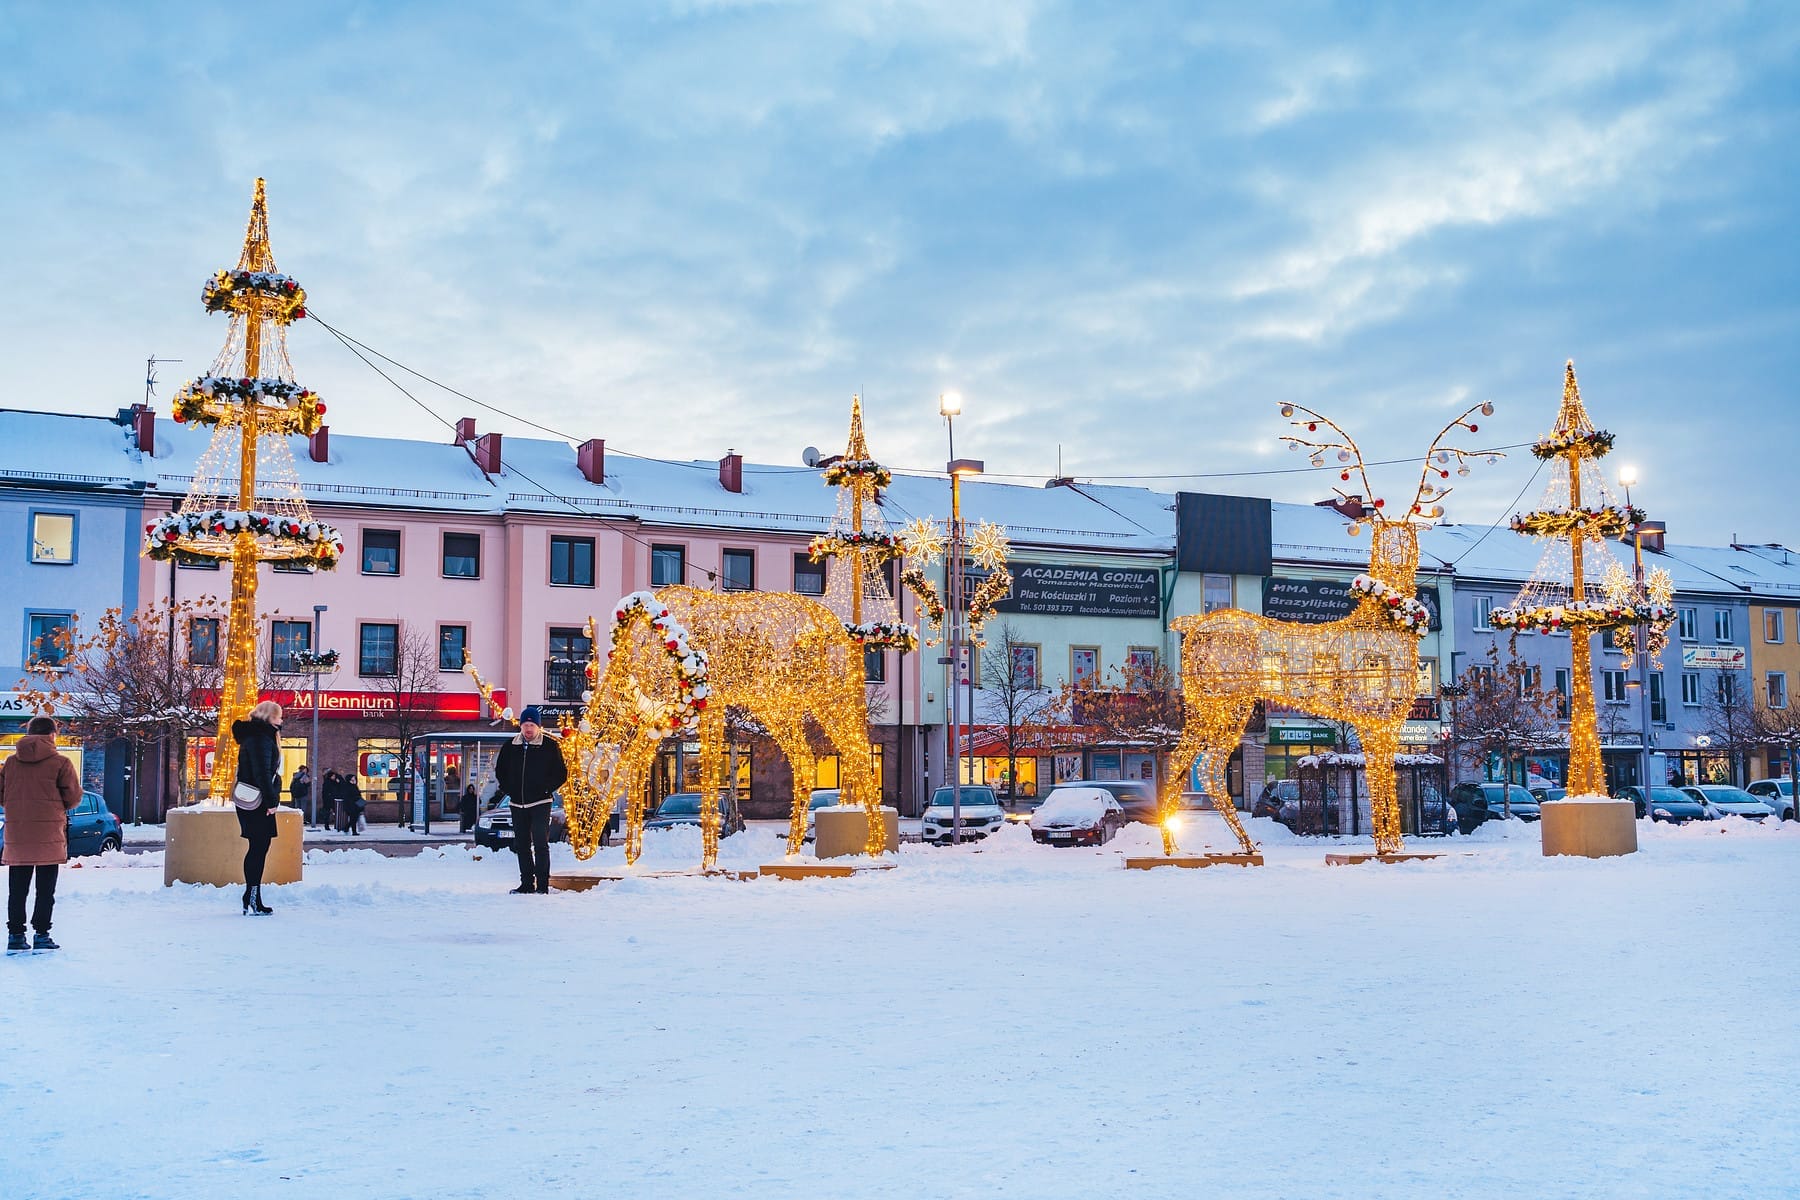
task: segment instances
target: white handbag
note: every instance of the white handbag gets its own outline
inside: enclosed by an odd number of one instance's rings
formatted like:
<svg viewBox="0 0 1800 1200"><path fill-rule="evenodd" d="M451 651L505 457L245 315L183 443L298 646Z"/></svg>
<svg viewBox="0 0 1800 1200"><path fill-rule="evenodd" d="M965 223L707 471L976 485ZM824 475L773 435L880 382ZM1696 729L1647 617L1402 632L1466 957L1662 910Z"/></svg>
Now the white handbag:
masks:
<svg viewBox="0 0 1800 1200"><path fill-rule="evenodd" d="M240 781L235 784L232 795L237 808L250 810L260 808L262 801L262 792L253 785Z"/></svg>

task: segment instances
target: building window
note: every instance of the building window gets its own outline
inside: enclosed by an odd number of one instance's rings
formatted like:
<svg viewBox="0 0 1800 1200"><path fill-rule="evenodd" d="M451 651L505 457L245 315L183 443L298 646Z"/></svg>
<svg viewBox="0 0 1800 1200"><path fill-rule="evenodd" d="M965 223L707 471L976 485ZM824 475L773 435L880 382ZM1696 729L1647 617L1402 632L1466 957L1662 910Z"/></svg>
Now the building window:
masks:
<svg viewBox="0 0 1800 1200"><path fill-rule="evenodd" d="M1764 635L1766 642L1779 643L1784 640L1783 610L1765 609L1763 613Z"/></svg>
<svg viewBox="0 0 1800 1200"><path fill-rule="evenodd" d="M300 669L294 660L294 654L311 649L311 623L306 621L276 620L271 622L270 655L270 670L280 674L295 673Z"/></svg>
<svg viewBox="0 0 1800 1200"><path fill-rule="evenodd" d="M726 591L746 591L754 589L754 552L749 550L728 550L723 551L722 568L724 587Z"/></svg>
<svg viewBox="0 0 1800 1200"><path fill-rule="evenodd" d="M40 564L68 565L75 563L76 527L76 515L68 513L31 513L31 563Z"/></svg>
<svg viewBox="0 0 1800 1200"><path fill-rule="evenodd" d="M685 580L685 547L677 545L653 545L651 549L651 587L657 587L683 584Z"/></svg>
<svg viewBox="0 0 1800 1200"><path fill-rule="evenodd" d="M1783 709L1787 706L1786 701L1785 674L1780 672L1769 672L1766 677L1767 707L1771 709Z"/></svg>
<svg viewBox="0 0 1800 1200"><path fill-rule="evenodd" d="M805 553L794 553L794 591L799 594L810 596L823 596L826 591L826 565L824 561L812 562L810 555Z"/></svg>
<svg viewBox="0 0 1800 1200"><path fill-rule="evenodd" d="M1072 647L1070 677L1072 682L1078 684L1097 678L1099 651L1097 647Z"/></svg>
<svg viewBox="0 0 1800 1200"><path fill-rule="evenodd" d="M1158 665L1158 653L1156 649L1149 647L1129 647L1126 654L1126 662L1127 668L1135 672L1142 671L1153 671Z"/></svg>
<svg viewBox="0 0 1800 1200"><path fill-rule="evenodd" d="M176 565L179 569L216 571L220 569L220 563L218 559L207 558L203 559L177 560Z"/></svg>
<svg viewBox="0 0 1800 1200"><path fill-rule="evenodd" d="M359 674L368 677L391 677L396 675L399 626L393 623L366 623L359 627Z"/></svg>
<svg viewBox="0 0 1800 1200"><path fill-rule="evenodd" d="M1619 670L1603 670L1603 694L1605 702L1614 703L1624 703L1627 697L1627 681L1626 672Z"/></svg>
<svg viewBox="0 0 1800 1200"><path fill-rule="evenodd" d="M441 625L439 629L438 654L440 671L459 672L464 668L467 646L467 625Z"/></svg>
<svg viewBox="0 0 1800 1200"><path fill-rule="evenodd" d="M1569 694L1571 683L1570 669L1559 668L1554 670L1553 677L1556 717L1565 720L1569 718L1570 706Z"/></svg>
<svg viewBox="0 0 1800 1200"><path fill-rule="evenodd" d="M1039 646L1014 644L1011 648L1012 659L1011 663L1010 682L1013 687L1035 689L1039 687Z"/></svg>
<svg viewBox="0 0 1800 1200"><path fill-rule="evenodd" d="M1652 722L1666 722L1668 718L1663 672L1657 671L1650 674L1650 714Z"/></svg>
<svg viewBox="0 0 1800 1200"><path fill-rule="evenodd" d="M1692 607L1682 607L1677 609L1677 627L1679 639L1685 641L1696 640L1698 636L1697 609Z"/></svg>
<svg viewBox="0 0 1800 1200"><path fill-rule="evenodd" d="M1715 637L1718 642L1730 642L1732 638L1732 612L1728 609L1715 610Z"/></svg>
<svg viewBox="0 0 1800 1200"><path fill-rule="evenodd" d="M594 565L595 542L592 538L552 535L550 539L550 584L557 586L595 587Z"/></svg>
<svg viewBox="0 0 1800 1200"><path fill-rule="evenodd" d="M304 563L288 560L277 560L272 563L272 569L279 573L310 574L314 573L313 567Z"/></svg>
<svg viewBox="0 0 1800 1200"><path fill-rule="evenodd" d="M1542 683L1541 677L1543 669L1539 666L1526 664L1522 666L1517 676L1519 696L1524 699L1533 689L1541 689Z"/></svg>
<svg viewBox="0 0 1800 1200"><path fill-rule="evenodd" d="M581 627L551 627L548 638L548 659L546 663L545 698L555 701L579 701L587 689L586 666L591 656L592 644Z"/></svg>
<svg viewBox="0 0 1800 1200"><path fill-rule="evenodd" d="M885 655L882 649L875 647L865 649L865 682L870 683L885 683Z"/></svg>
<svg viewBox="0 0 1800 1200"><path fill-rule="evenodd" d="M1621 652L1621 649L1617 643L1616 638L1617 630L1613 628L1608 628L1602 631L1601 640L1601 646L1604 651L1615 652Z"/></svg>
<svg viewBox="0 0 1800 1200"><path fill-rule="evenodd" d="M1695 673L1684 672L1681 676L1681 691L1683 706L1696 707L1700 705L1700 695L1699 676Z"/></svg>
<svg viewBox="0 0 1800 1200"><path fill-rule="evenodd" d="M399 575L401 531L395 530L365 528L362 532L362 573L376 575Z"/></svg>
<svg viewBox="0 0 1800 1200"><path fill-rule="evenodd" d="M1203 612L1208 613L1233 607L1233 578L1228 574L1203 574Z"/></svg>
<svg viewBox="0 0 1800 1200"><path fill-rule="evenodd" d="M442 575L446 578L478 578L480 574L480 560L481 540L479 534L457 533L444 533L442 540Z"/></svg>
<svg viewBox="0 0 1800 1200"><path fill-rule="evenodd" d="M74 613L60 613L32 612L27 614L27 639L25 662L27 666L61 666L69 653L62 641L73 633Z"/></svg>
<svg viewBox="0 0 1800 1200"><path fill-rule="evenodd" d="M205 666L219 666L219 646L220 622L218 618L192 618L189 623L188 636L188 659L191 664Z"/></svg>

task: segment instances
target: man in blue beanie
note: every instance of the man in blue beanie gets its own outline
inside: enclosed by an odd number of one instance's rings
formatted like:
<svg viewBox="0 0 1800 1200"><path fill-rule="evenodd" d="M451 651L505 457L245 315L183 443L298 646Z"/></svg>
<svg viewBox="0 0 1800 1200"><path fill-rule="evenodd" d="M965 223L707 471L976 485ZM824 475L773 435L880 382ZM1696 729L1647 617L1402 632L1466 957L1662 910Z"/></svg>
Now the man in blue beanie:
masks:
<svg viewBox="0 0 1800 1200"><path fill-rule="evenodd" d="M520 733L502 747L494 763L497 785L496 801L502 796L509 798L513 827L513 844L519 862L520 884L511 894L548 894L550 873L548 835L552 796L568 778L559 742L544 731L540 707L533 705L522 710Z"/></svg>

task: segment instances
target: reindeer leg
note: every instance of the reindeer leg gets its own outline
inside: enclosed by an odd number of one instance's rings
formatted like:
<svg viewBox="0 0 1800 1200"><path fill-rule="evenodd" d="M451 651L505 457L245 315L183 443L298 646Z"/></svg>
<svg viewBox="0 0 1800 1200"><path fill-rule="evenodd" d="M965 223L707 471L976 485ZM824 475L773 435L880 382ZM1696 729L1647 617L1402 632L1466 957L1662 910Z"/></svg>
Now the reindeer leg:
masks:
<svg viewBox="0 0 1800 1200"><path fill-rule="evenodd" d="M1371 802L1373 833L1377 854L1392 854L1402 850L1403 841L1396 792L1394 757L1399 745L1400 723L1393 720L1380 720L1357 726L1357 730L1363 749Z"/></svg>
<svg viewBox="0 0 1800 1200"><path fill-rule="evenodd" d="M699 725L701 790L702 794L701 821L703 836L703 870L710 871L715 865L719 840L720 820L718 795L723 775L724 745L724 706L720 705L703 713Z"/></svg>
<svg viewBox="0 0 1800 1200"><path fill-rule="evenodd" d="M1256 844L1250 839L1239 818L1229 792L1228 778L1229 760L1233 749L1242 736L1245 723L1255 703L1247 698L1234 706L1203 730L1206 758L1207 793L1215 809L1223 817L1238 841L1244 854L1256 854Z"/></svg>
<svg viewBox="0 0 1800 1200"><path fill-rule="evenodd" d="M803 773L811 759L811 751L802 726L789 722L777 722L768 713L754 710L756 716L766 727L787 761L792 779L793 793L786 853L793 856L803 850L810 792Z"/></svg>
<svg viewBox="0 0 1800 1200"><path fill-rule="evenodd" d="M641 855L643 844L643 825L645 816L648 767L659 745L659 740L647 734L639 734L629 743L626 751L622 753L618 777L624 792L626 804L625 831L626 860L628 865L635 865Z"/></svg>
<svg viewBox="0 0 1800 1200"><path fill-rule="evenodd" d="M868 831L866 851L871 857L878 857L886 852L886 833L884 816L881 811L881 795L873 780L870 761L872 754L865 724L859 723L860 712L833 712L822 714L814 712L839 757L840 768L850 802L861 806L866 813Z"/></svg>
<svg viewBox="0 0 1800 1200"><path fill-rule="evenodd" d="M1174 856L1177 846L1168 820L1179 810L1180 781L1184 779L1195 758L1204 745L1203 730L1196 712L1190 711L1185 714L1181 736L1168 761L1168 768L1159 802L1159 828L1161 829L1165 856Z"/></svg>

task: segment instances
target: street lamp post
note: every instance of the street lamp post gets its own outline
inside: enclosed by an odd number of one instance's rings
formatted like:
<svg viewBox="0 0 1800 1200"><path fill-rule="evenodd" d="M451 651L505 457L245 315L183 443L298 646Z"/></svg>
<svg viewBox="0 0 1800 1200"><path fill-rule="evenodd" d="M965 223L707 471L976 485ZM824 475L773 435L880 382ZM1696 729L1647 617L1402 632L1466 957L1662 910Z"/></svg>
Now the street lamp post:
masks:
<svg viewBox="0 0 1800 1200"><path fill-rule="evenodd" d="M320 671L314 666L313 680L312 729L308 752L309 766L312 777L309 793L310 823L317 828L318 798L323 776L318 769L319 727ZM312 635L313 651L316 656L321 652L321 634L322 616L328 609L327 605L316 603L313 607L314 616Z"/></svg>
<svg viewBox="0 0 1800 1200"><path fill-rule="evenodd" d="M1641 739L1639 773L1640 786L1647 789L1654 783L1650 778L1651 703L1649 688L1648 640L1650 629L1641 537L1646 530L1660 530L1660 523L1634 522L1632 527L1634 548L1633 597L1638 614L1634 647L1639 677ZM1623 466L1619 477L1626 493L1626 508L1632 509L1631 488L1638 478L1635 467Z"/></svg>
<svg viewBox="0 0 1800 1200"><path fill-rule="evenodd" d="M954 416L960 413L962 401L959 393L947 392L939 397L940 413L946 421L950 457L946 469L951 483L951 513L949 525L949 550L947 559L948 647L951 672L949 688L951 707L952 822L951 843L960 844L962 831L961 784L963 769L963 750L961 738L963 654L967 644L962 530L960 516L960 477L965 474L979 474L985 465L978 460L956 458L954 450Z"/></svg>

